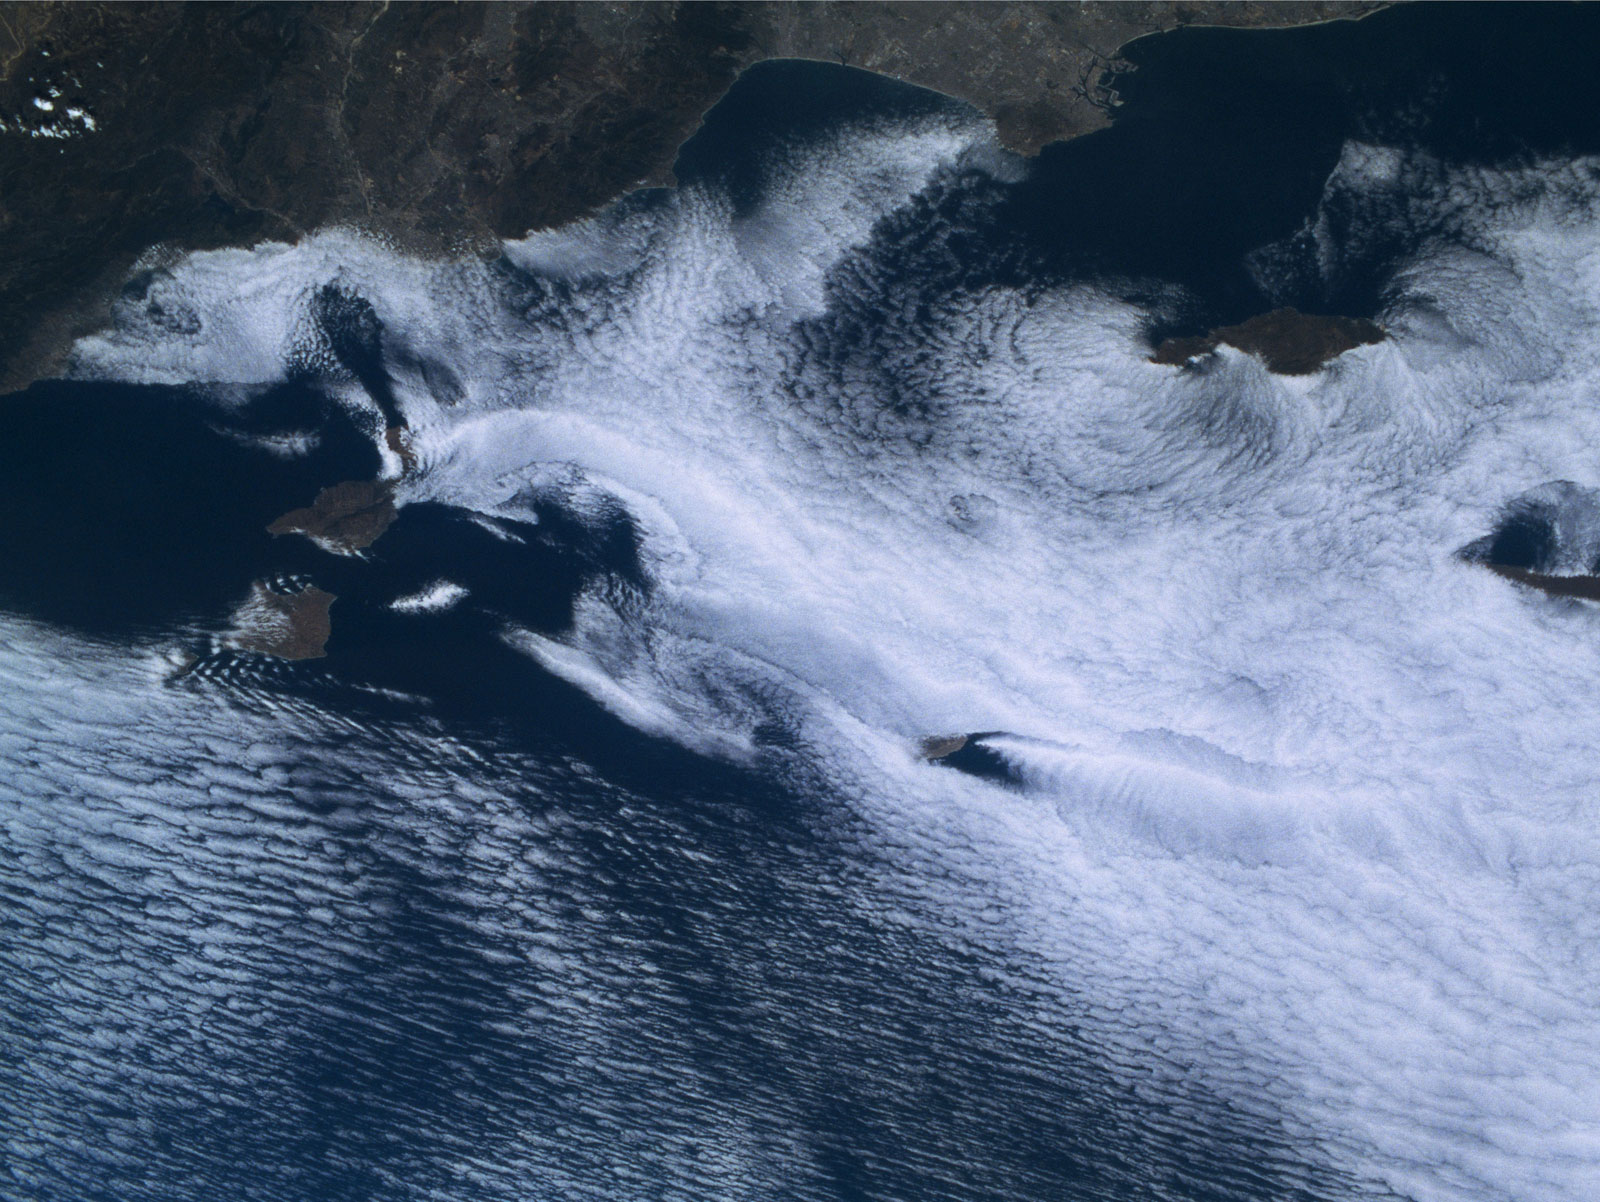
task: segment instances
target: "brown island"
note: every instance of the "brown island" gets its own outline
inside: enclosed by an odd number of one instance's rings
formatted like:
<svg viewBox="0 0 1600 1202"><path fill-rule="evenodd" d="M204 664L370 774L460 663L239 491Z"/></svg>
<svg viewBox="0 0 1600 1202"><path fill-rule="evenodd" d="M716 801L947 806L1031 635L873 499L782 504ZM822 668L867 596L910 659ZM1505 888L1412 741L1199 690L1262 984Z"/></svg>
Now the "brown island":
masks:
<svg viewBox="0 0 1600 1202"><path fill-rule="evenodd" d="M393 482L384 480L342 482L321 490L311 506L290 511L272 522L267 529L273 536L301 533L326 550L341 554L353 554L368 547L381 536L397 518Z"/></svg>
<svg viewBox="0 0 1600 1202"><path fill-rule="evenodd" d="M1215 328L1203 335L1164 339L1154 351L1152 362L1180 367L1212 353L1223 343L1259 357L1273 373L1289 375L1312 374L1333 358L1355 347L1384 341L1388 334L1374 322L1363 318L1303 314L1290 306L1254 317L1238 325Z"/></svg>
<svg viewBox="0 0 1600 1202"><path fill-rule="evenodd" d="M232 628L222 641L230 649L252 652L289 660L302 660L322 657L331 634L330 608L337 596L311 585L297 592L278 592L259 581L253 585L251 595L232 616Z"/></svg>
<svg viewBox="0 0 1600 1202"><path fill-rule="evenodd" d="M1502 577L1538 590L1552 596L1600 601L1600 576L1588 574L1570 575L1559 575L1537 572L1530 569L1502 564L1489 563L1484 565Z"/></svg>

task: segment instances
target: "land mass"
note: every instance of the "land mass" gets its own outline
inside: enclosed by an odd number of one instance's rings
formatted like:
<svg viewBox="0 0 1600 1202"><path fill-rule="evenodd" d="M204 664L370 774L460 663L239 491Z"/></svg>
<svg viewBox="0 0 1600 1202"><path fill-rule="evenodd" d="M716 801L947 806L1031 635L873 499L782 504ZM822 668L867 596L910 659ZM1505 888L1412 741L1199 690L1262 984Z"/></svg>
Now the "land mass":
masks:
<svg viewBox="0 0 1600 1202"><path fill-rule="evenodd" d="M1600 601L1600 576L1589 574L1569 575L1555 575L1504 564L1488 563L1487 568L1503 577L1553 596Z"/></svg>
<svg viewBox="0 0 1600 1202"><path fill-rule="evenodd" d="M671 183L675 153L743 69L767 58L811 58L870 69L970 101L993 116L1003 142L1022 153L1107 126L1115 101L1106 81L1122 46L1141 35L1191 24L1246 26L1298 25L1360 15L1383 6L1375 0L1155 3L770 3L236 4L0 3L0 276L0 392L56 372L69 340L103 321L103 306L139 260L158 267L163 254L298 237L323 225L355 225L421 250L460 253L585 216L637 186Z"/></svg>
<svg viewBox="0 0 1600 1202"><path fill-rule="evenodd" d="M287 592L278 591L258 580L252 587L251 595L233 614L231 632L222 640L228 648L290 660L322 658L332 631L330 609L337 596L314 586Z"/></svg>
<svg viewBox="0 0 1600 1202"><path fill-rule="evenodd" d="M1238 325L1216 328L1203 335L1165 339L1157 347L1151 359L1158 364L1181 366L1212 353L1225 344L1259 357L1272 372L1288 375L1313 374L1333 358L1355 347L1385 341L1387 333L1369 319L1303 314L1290 306L1253 317Z"/></svg>
<svg viewBox="0 0 1600 1202"><path fill-rule="evenodd" d="M266 529L273 535L302 534L323 548L337 554L353 554L370 546L392 525L398 515L392 482L380 480L364 481L342 482L321 490L311 506L290 511L273 521Z"/></svg>

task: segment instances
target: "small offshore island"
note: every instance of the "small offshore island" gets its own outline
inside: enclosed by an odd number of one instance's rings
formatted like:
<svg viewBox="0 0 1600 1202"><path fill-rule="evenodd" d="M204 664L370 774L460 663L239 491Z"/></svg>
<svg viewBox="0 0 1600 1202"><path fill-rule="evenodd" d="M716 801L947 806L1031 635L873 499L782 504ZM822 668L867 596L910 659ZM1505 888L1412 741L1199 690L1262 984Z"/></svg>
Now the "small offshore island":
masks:
<svg viewBox="0 0 1600 1202"><path fill-rule="evenodd" d="M0 359L0 716L0 1194L9 1202L611 1202L615 1199L975 1202L1543 1202L1600 1196L1599 798L1600 662L1600 6L1186 4L124 5L0 5Z"/></svg>

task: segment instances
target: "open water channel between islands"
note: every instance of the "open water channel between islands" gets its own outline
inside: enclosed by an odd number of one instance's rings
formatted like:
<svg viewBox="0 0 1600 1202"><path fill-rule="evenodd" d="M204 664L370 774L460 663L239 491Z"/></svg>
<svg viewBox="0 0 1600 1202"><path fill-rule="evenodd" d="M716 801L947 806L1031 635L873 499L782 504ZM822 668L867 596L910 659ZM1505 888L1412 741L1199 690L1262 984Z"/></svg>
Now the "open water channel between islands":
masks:
<svg viewBox="0 0 1600 1202"><path fill-rule="evenodd" d="M748 70L680 154L677 188L634 193L593 219L460 259L417 258L349 231L184 257L135 274L62 378L0 400L0 1196L20 1200L621 1199L1232 1199L1582 1202L1600 1184L1600 157L1592 89L1560 64L1597 40L1594 10L1541 14L1553 59L1496 86L1468 70L1514 20L1425 5L1339 25L1264 34L1190 30L1135 48L1116 125L1026 161L1001 149L984 114L942 96L828 63L770 62Z"/></svg>

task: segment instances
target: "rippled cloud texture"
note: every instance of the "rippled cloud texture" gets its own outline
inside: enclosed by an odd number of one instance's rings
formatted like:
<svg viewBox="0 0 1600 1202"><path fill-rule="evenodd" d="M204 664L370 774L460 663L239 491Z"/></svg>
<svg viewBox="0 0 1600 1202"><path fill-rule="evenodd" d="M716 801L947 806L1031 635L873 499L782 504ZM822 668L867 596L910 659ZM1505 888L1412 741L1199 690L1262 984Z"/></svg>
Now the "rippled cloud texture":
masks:
<svg viewBox="0 0 1600 1202"><path fill-rule="evenodd" d="M954 103L925 101L797 137L740 187L710 173L482 260L424 261L349 234L192 256L153 275L73 357L79 380L199 387L223 415L288 379L315 376L358 415L375 400L336 365L314 313L329 284L369 304L418 466L397 485L400 508L450 506L490 540L528 537L550 505L582 522L626 521L639 571L589 577L560 627L495 610L500 651L565 682L629 727L707 759L705 790L602 783L588 764L501 749L500 736L425 716L348 718L327 698L172 688L159 640L131 649L12 620L0 660L9 940L5 1159L21 1196L187 1197L165 1174L208 1172L235 1197L919 1196L1569 1198L1600 1196L1600 824L1594 787L1600 610L1522 589L1458 555L1541 487L1579 543L1594 526L1600 414L1600 164L1577 158L1468 170L1417 151L1348 141L1306 227L1251 258L1261 287L1389 254L1378 319L1391 337L1290 378L1231 348L1185 369L1150 363L1150 332L1183 303L1162 285L1017 266L987 228L1028 166L996 148L988 122ZM917 756L924 737L985 730L1009 780L979 780ZM417 624L480 604L479 587L440 566L391 606ZM228 1146L267 1166L249 1182L230 1175ZM746 803L754 779L787 800Z"/></svg>

